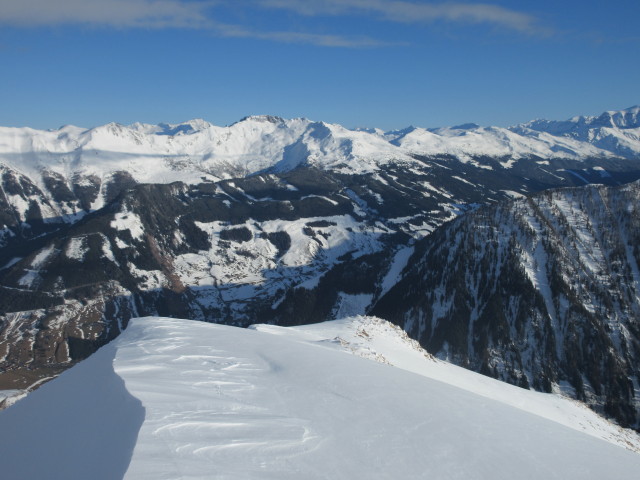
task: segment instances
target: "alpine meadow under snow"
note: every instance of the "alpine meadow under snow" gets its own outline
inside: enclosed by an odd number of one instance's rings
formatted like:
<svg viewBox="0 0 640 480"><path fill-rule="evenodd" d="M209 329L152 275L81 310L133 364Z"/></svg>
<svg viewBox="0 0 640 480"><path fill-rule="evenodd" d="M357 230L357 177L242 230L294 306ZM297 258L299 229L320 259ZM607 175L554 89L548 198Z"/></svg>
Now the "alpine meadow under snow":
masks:
<svg viewBox="0 0 640 480"><path fill-rule="evenodd" d="M253 116L223 128L199 119L176 125L110 124L89 129L67 126L52 131L0 127L0 409L0 455L0 477L9 479L338 478L635 478L640 466L640 184L640 107L560 121L538 120L508 128L464 126L399 130L355 129L305 119Z"/></svg>
<svg viewBox="0 0 640 480"><path fill-rule="evenodd" d="M570 479L633 478L640 467L640 456L617 445L638 451L640 440L636 435L616 429L585 408L560 397L521 390L433 359L402 331L379 319L360 317L306 327L288 328L259 325L249 330L167 318L137 318L117 340L0 414L0 446L3 478L42 478L147 479L338 478L531 479Z"/></svg>

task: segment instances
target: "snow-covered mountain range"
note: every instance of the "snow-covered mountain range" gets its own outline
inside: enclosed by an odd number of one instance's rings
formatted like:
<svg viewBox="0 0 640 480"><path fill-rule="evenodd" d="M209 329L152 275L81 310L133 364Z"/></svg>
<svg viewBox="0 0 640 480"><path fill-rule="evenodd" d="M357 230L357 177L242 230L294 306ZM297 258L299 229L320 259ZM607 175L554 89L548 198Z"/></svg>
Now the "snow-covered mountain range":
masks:
<svg viewBox="0 0 640 480"><path fill-rule="evenodd" d="M245 329L173 319L137 318L116 341L0 414L0 454L3 478L190 479L220 478L339 479L369 478L444 479L634 478L640 466L640 438L635 432L623 431L576 403L562 397L523 390L435 360L397 328L377 318L359 317L305 327L289 328L261 325Z"/></svg>
<svg viewBox="0 0 640 480"><path fill-rule="evenodd" d="M410 127L401 131L385 132L378 130L348 129L339 125L302 119L286 119L270 116L252 116L226 127L215 126L203 120L195 120L175 125L150 125L137 123L127 126L113 123L90 129L66 126L57 130L41 131L25 128L0 128L0 161L29 176L36 176L44 168L69 178L97 176L103 179L117 170L128 171L138 183L165 183L173 181L198 182L203 178L217 180L247 175L272 168L278 171L290 170L304 163L325 169L339 167L358 172L390 159L409 160L415 155L449 155L470 159L483 156L508 157L507 166L515 159L535 157L542 159L558 158L579 159L590 157L636 158L640 152L640 106L617 112L606 112L598 117L576 117L563 122L538 120L508 128L486 127L470 124L453 127L430 129Z"/></svg>
<svg viewBox="0 0 640 480"><path fill-rule="evenodd" d="M16 210L15 217L21 220L39 215L47 219L62 218L101 208L133 183L167 183L182 181L189 184L241 177L267 170L278 172L289 171L301 165L309 165L320 169L359 174L376 171L380 166L391 161L415 164L417 157L451 156L487 169L481 158L490 157L507 169L521 159L547 160L638 159L640 152L640 133L639 106L617 112L607 112L598 117L577 117L565 122L536 121L510 128L486 127L471 125L437 129L411 128L394 132L375 130L351 130L338 125L304 119L285 119L269 116L248 117L228 127L218 127L199 119L176 125L157 125L135 124L128 126L113 123L89 129L67 126L51 131L41 131L28 128L0 128L0 167L3 178L4 200ZM0 219L0 223L11 225L10 219Z"/></svg>
<svg viewBox="0 0 640 480"><path fill-rule="evenodd" d="M23 129L0 128L0 390L29 390L88 356L122 333L130 318L150 315L176 317L242 326L264 322L285 325L307 324L380 310L410 278L423 285L408 267L421 265L427 242L447 236L448 222L461 214L484 215L478 207L530 196L499 208L545 201L531 195L552 188L599 183L617 186L640 179L640 152L638 107L593 118L580 117L564 122L537 121L507 129L469 125L432 130L412 128L399 132L365 131L301 119L287 120L269 116L249 117L229 127L216 127L200 120L178 125L108 125L88 130L72 127L47 132ZM445 308L465 275L446 260L456 252L478 258L461 247L491 245L491 238L441 247L433 271L442 273L445 290L430 291L426 284L401 306L409 308L434 294L444 303L438 315L441 334L432 337L422 310L384 312L435 353L451 352L450 360L511 382L543 390L565 388L626 425L637 426L637 371L624 367L634 360L639 331L635 329L634 254L619 254L636 234L636 224L629 221L625 236L609 244L577 227L555 242L582 245L580 252L600 249L602 256L581 258L586 270L566 270L566 275L584 278L616 307L604 316L624 326L612 328L601 316L608 302L590 303L586 289L575 302L573 324L601 322L591 350L576 342L552 355L531 357L521 352L542 347L535 328L550 323L544 338L572 338L560 314L547 305L532 318L518 316L517 325L533 324L521 338L503 334L504 322L489 318L479 345L454 325L476 325L488 289L473 297L472 318L461 319ZM566 221L575 226L597 214L599 228L630 215L622 201L596 207L594 201L568 201L576 217ZM521 249L547 245L546 216L525 229L533 239ZM574 345L580 355L615 362L614 370L571 360ZM535 278L544 276L542 259L521 259ZM514 302L526 302L540 284L526 283ZM484 261L478 268L490 283L496 270ZM592 370L603 376L615 371L611 381L596 384ZM638 203L637 187L628 187L628 205ZM605 196L618 197L617 190L583 190ZM613 335L624 327L631 337L623 342ZM549 262L566 251L548 251ZM606 406L621 391L621 404ZM502 266L502 253L495 253L492 262ZM564 305L565 297L541 296ZM465 342L473 344L471 350L458 350Z"/></svg>

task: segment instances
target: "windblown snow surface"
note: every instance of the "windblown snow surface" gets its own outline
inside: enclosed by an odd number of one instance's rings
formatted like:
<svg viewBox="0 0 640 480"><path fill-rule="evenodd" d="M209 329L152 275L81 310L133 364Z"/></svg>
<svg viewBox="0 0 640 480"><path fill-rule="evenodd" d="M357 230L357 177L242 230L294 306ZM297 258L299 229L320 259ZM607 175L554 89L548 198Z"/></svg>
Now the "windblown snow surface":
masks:
<svg viewBox="0 0 640 480"><path fill-rule="evenodd" d="M358 479L502 479L568 479L635 478L640 468L640 455L619 446L637 450L640 444L636 435L617 428L576 404L560 397L521 390L433 359L395 327L377 318L357 317L312 326L289 328L261 325L247 329L166 318L136 318L117 340L0 414L0 476L5 479L250 479Z"/></svg>

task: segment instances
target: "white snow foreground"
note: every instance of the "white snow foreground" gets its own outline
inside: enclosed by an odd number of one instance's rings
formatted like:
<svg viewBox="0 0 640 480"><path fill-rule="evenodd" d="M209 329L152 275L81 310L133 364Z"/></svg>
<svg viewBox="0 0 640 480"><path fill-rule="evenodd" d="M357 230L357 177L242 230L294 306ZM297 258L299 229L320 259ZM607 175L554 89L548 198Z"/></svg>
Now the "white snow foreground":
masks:
<svg viewBox="0 0 640 480"><path fill-rule="evenodd" d="M83 362L0 414L0 470L2 478L95 479L179 479L317 478L544 479L635 478L640 467L640 455L525 411L536 401L516 408L505 403L506 393L488 381L435 361L384 321L360 317L313 326L290 328L257 326L252 330L182 320L158 318L134 319L120 337ZM346 354L345 350L415 370L431 364L421 375Z"/></svg>

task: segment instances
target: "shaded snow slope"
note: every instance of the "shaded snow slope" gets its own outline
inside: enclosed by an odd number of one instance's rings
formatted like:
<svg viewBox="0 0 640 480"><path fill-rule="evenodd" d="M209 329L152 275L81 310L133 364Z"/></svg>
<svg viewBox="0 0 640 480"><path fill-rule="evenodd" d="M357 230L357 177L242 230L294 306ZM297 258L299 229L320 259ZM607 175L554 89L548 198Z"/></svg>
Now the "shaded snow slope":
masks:
<svg viewBox="0 0 640 480"><path fill-rule="evenodd" d="M140 427L145 419L145 410L140 401L128 392L122 377L114 371L113 363L118 351L116 343L104 347L89 359L42 387L42 391L29 395L5 411L0 412L0 477L9 480L19 480L45 478L59 480L91 479L100 480L110 480L122 477L127 470Z"/></svg>
<svg viewBox="0 0 640 480"><path fill-rule="evenodd" d="M482 395L399 369L346 354L339 344L309 330L264 332L174 319L146 318L132 321L125 333L100 352L0 414L0 456L4 478L54 478L61 471L61 478L120 478L128 456L132 455L124 478L138 479L283 478L476 478L632 478L640 466L639 455ZM384 343L393 344L393 337L378 331ZM144 407L144 421L137 433L141 412Z"/></svg>

